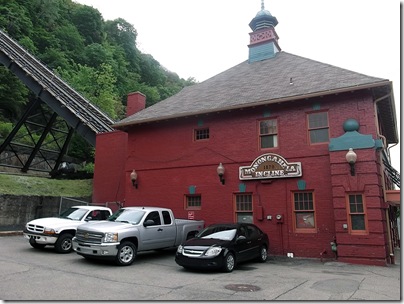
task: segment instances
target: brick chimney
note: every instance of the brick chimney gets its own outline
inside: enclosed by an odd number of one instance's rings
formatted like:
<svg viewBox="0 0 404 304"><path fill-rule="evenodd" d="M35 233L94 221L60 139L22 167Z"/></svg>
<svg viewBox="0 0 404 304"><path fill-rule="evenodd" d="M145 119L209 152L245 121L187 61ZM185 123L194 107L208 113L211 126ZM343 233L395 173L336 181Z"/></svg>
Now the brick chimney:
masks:
<svg viewBox="0 0 404 304"><path fill-rule="evenodd" d="M146 101L146 96L143 94L139 92L128 93L127 99L126 116L126 117L130 116L144 109L145 109Z"/></svg>

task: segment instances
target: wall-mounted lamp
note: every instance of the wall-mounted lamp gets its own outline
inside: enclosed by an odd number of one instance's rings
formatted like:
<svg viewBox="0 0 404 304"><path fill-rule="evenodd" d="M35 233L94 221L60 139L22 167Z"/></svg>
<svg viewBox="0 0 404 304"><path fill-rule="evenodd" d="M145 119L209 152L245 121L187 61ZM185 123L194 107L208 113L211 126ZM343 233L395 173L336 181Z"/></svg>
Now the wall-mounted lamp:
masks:
<svg viewBox="0 0 404 304"><path fill-rule="evenodd" d="M225 170L224 166L222 164L221 162L217 168L217 173L219 177L220 181L224 186L225 183L224 174Z"/></svg>
<svg viewBox="0 0 404 304"><path fill-rule="evenodd" d="M356 175L355 174L355 164L357 159L357 155L353 150L352 148L349 148L349 150L346 155L346 159L350 166L350 171L352 176Z"/></svg>
<svg viewBox="0 0 404 304"><path fill-rule="evenodd" d="M132 184L136 189L138 188L137 175L137 174L133 168L133 171L131 172L130 177Z"/></svg>

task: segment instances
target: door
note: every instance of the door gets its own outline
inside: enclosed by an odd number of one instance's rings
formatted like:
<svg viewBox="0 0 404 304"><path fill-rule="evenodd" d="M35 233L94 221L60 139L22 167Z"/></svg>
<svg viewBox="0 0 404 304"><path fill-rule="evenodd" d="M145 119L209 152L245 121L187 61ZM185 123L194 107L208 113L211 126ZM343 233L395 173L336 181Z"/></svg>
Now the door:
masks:
<svg viewBox="0 0 404 304"><path fill-rule="evenodd" d="M144 221L142 229L141 238L142 247L139 246L141 250L149 250L156 249L165 248L173 246L176 232L172 222L171 225L165 225L164 222L162 224L161 215L159 211L151 211L147 216Z"/></svg>
<svg viewBox="0 0 404 304"><path fill-rule="evenodd" d="M243 261L248 260L249 253L250 249L251 240L249 239L248 234L246 227L242 224L237 231L236 240L236 251L237 255L236 259L239 261Z"/></svg>

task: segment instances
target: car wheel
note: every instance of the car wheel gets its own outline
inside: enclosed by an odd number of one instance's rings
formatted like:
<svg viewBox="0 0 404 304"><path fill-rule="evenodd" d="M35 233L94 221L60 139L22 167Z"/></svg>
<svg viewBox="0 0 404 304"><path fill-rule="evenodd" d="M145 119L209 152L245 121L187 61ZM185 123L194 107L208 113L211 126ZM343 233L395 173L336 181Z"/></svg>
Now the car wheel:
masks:
<svg viewBox="0 0 404 304"><path fill-rule="evenodd" d="M232 272L235 267L236 262L233 253L229 252L225 257L224 261L224 265L223 268L225 272Z"/></svg>
<svg viewBox="0 0 404 304"><path fill-rule="evenodd" d="M67 233L59 236L59 237L55 244L55 248L57 252L62 253L69 253L73 251L72 241L73 235Z"/></svg>
<svg viewBox="0 0 404 304"><path fill-rule="evenodd" d="M118 252L115 260L117 265L123 266L127 266L132 264L133 263L135 259L137 254L137 250L136 245L131 242L124 242L118 246Z"/></svg>
<svg viewBox="0 0 404 304"><path fill-rule="evenodd" d="M266 262L268 254L267 249L265 246L262 246L260 249L260 254L258 259L260 260L258 261L263 263Z"/></svg>
<svg viewBox="0 0 404 304"><path fill-rule="evenodd" d="M44 244L40 244L36 243L34 239L30 239L29 242L32 247L36 249L43 249L46 245Z"/></svg>

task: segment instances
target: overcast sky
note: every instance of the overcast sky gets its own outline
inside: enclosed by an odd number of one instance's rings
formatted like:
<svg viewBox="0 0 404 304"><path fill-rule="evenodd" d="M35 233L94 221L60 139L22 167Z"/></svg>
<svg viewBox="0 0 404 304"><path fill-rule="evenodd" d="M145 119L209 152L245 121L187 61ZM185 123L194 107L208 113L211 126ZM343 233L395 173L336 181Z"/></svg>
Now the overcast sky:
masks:
<svg viewBox="0 0 404 304"><path fill-rule="evenodd" d="M248 59L249 34L251 30L248 25L261 8L261 0L73 0L76 2L92 6L100 11L106 21L121 18L132 24L137 31L137 47L144 53L151 54L161 65L185 79L192 77L201 82ZM400 53L400 19L401 1L395 0L265 0L265 7L279 22L275 29L279 37L279 45L283 51L371 76L387 79L393 81L394 94L398 127L400 133L400 84L400 72L401 68ZM392 149L392 163L396 170L400 171L400 144Z"/></svg>

